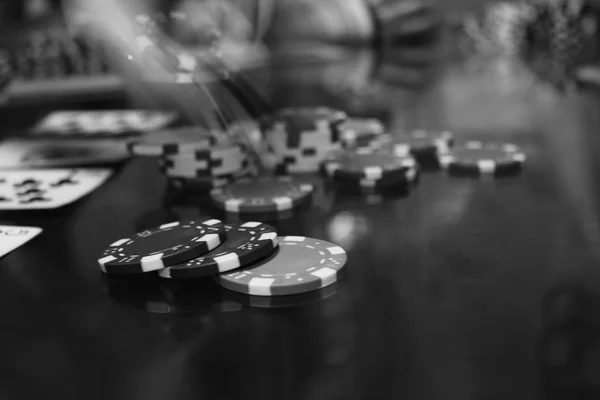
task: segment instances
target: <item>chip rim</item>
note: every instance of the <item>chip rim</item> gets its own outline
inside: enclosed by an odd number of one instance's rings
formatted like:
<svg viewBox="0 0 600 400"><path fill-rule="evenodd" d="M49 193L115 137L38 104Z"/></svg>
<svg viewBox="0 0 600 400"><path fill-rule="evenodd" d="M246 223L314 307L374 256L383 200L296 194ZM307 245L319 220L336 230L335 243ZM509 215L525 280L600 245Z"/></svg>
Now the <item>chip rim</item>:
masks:
<svg viewBox="0 0 600 400"><path fill-rule="evenodd" d="M184 279L197 278L227 272L244 267L269 256L278 246L279 239L276 228L268 224L256 221L250 221L246 222L225 224L225 230L229 237L232 229L242 230L246 231L247 229L260 230L259 234L256 239L251 241L262 244L251 250L239 250L239 247L223 252L218 252L206 258L206 254L182 264L169 267L159 271L158 275L163 278L170 279ZM206 263L198 266L192 267L199 259L208 260ZM220 246L213 250L218 250ZM244 242L245 245L250 242Z"/></svg>
<svg viewBox="0 0 600 400"><path fill-rule="evenodd" d="M485 175L496 176L518 173L521 169L527 158L526 153L518 146L512 143L485 142L476 140L470 140L438 155L438 159L440 167L450 173L461 174ZM454 154L458 151L476 151L481 149L487 151L495 151L502 152L508 159L491 158L467 159L469 160L461 159L460 155Z"/></svg>
<svg viewBox="0 0 600 400"><path fill-rule="evenodd" d="M217 275L214 278L223 288L236 292L256 296L285 296L306 293L325 288L337 282L347 266L348 257L346 251L340 246L324 240L302 236L284 236L279 238L279 250L284 246L302 246L307 249L312 250L325 255L318 264L310 266L303 270L281 275L270 273L251 274L253 270L269 263L274 263L280 253L279 252L264 260L244 268ZM295 277L302 275L297 284L289 285L276 283L280 276L289 277ZM317 265L321 267L316 269ZM247 279L248 275L252 277Z"/></svg>
<svg viewBox="0 0 600 400"><path fill-rule="evenodd" d="M295 178L286 175L284 176L265 176L258 178L243 178L229 185L211 190L210 195L212 202L220 209L228 213L269 213L285 211L298 207L311 199L315 188L313 184L306 182L297 182L296 195L292 197L287 190L282 196L262 197L264 199L261 204L254 202L258 197L247 198L239 197L232 195L227 196L225 191L233 185L246 185L266 180L274 180L278 182L294 184Z"/></svg>

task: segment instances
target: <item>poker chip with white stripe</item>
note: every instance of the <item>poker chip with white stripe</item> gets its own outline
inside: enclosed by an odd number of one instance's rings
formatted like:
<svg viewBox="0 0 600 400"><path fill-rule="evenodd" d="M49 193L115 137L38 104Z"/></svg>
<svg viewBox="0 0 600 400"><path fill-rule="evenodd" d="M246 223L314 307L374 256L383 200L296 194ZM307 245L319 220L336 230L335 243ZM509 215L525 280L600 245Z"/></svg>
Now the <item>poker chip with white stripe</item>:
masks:
<svg viewBox="0 0 600 400"><path fill-rule="evenodd" d="M405 176L405 170L416 168L417 164L415 159L411 156L399 156L386 151L379 151L366 148L342 152L331 157L323 163L322 169L330 178L343 178L354 179L379 180L392 179Z"/></svg>
<svg viewBox="0 0 600 400"><path fill-rule="evenodd" d="M406 156L411 155L419 160L423 157L445 152L453 145L454 141L453 134L449 131L441 131L419 129L409 132L402 132L383 137L378 143L377 148L383 148L391 150L396 156Z"/></svg>
<svg viewBox="0 0 600 400"><path fill-rule="evenodd" d="M345 113L324 107L314 108L292 108L284 109L273 115L263 120L261 125L264 133L266 151L279 173L310 173L318 171L320 163L333 151L339 150L342 145L341 139L347 117Z"/></svg>
<svg viewBox="0 0 600 400"><path fill-rule="evenodd" d="M246 155L240 146L221 146L208 149L163 156L160 165L161 170L169 177L184 178L194 178L204 176L212 176L237 173L249 167L249 161Z"/></svg>
<svg viewBox="0 0 600 400"><path fill-rule="evenodd" d="M329 286L338 281L346 266L347 260L347 255L344 249L337 245L323 240L300 236L286 236L279 239L279 245L272 255L261 261L244 268L238 269L232 272L221 274L215 277L218 283L225 288L233 291L258 296L275 296L299 294L316 290Z"/></svg>
<svg viewBox="0 0 600 400"><path fill-rule="evenodd" d="M313 185L289 176L273 177L265 176L253 179L247 178L221 188L213 189L210 194L213 203L219 208L229 213L275 213L293 209L307 203L311 199L314 189Z"/></svg>
<svg viewBox="0 0 600 400"><path fill-rule="evenodd" d="M247 266L266 257L278 247L278 236L274 227L260 222L243 222L245 223L226 224L227 240L216 249L188 262L161 270L158 274L162 277L178 279L183 278L193 278L221 273Z"/></svg>
<svg viewBox="0 0 600 400"><path fill-rule="evenodd" d="M161 130L144 134L128 143L128 150L133 156L152 157L169 156L184 153L192 153L196 151L208 150L216 146L231 144L226 138L225 133L217 130L208 130L202 127L194 126L188 126L171 129Z"/></svg>
<svg viewBox="0 0 600 400"><path fill-rule="evenodd" d="M446 169L449 173L464 174L489 175L500 175L521 172L522 166L526 159L526 155L520 148L513 144L491 143L485 143L478 141L469 141L463 144L458 145L439 155L439 162L442 168Z"/></svg>
<svg viewBox="0 0 600 400"><path fill-rule="evenodd" d="M201 222L197 221L175 222L164 224L152 229L136 233L134 236L117 240L105 249L98 261L101 270L108 274L134 274L160 270L166 267L183 263L200 256L219 246L226 238L225 226L218 219L212 219Z"/></svg>

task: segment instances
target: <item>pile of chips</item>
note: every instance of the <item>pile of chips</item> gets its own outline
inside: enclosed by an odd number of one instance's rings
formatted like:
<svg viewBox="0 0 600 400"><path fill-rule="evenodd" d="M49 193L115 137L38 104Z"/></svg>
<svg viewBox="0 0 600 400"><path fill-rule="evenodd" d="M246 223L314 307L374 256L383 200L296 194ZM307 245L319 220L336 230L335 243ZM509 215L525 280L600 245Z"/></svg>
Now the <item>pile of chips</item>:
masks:
<svg viewBox="0 0 600 400"><path fill-rule="evenodd" d="M223 131L209 130L198 127L183 127L161 131L152 132L135 139L128 144L128 149L133 156L144 157L154 157L158 159L158 169L175 185L186 186L208 190L228 184L240 178L252 175L253 171L243 146L233 141Z"/></svg>
<svg viewBox="0 0 600 400"><path fill-rule="evenodd" d="M368 193L396 190L405 193L417 183L423 168L440 167L453 174L496 175L519 172L526 156L517 146L506 143L485 143L469 141L456 144L452 132L424 130L386 132L383 123L375 119L350 119L342 112L323 107L313 108L285 109L263 119L260 124L249 122L232 124L227 131L190 127L176 128L146 134L136 138L128 144L131 155L157 158L160 170L167 178L172 187L205 194L219 210L232 214L255 214L280 213L298 209L310 202L315 188L304 175L320 172L337 187Z"/></svg>
<svg viewBox="0 0 600 400"><path fill-rule="evenodd" d="M441 168L454 175L505 175L518 173L526 159L524 152L514 144L468 140L457 143L452 133L448 131L437 131L415 130L408 132L395 132L378 136L362 147L358 147L333 154L323 163L322 170L327 176L347 186L358 186L363 189L408 188L417 181L421 168Z"/></svg>
<svg viewBox="0 0 600 400"><path fill-rule="evenodd" d="M143 134L130 140L128 147L131 155L156 158L160 170L170 183L200 193L232 222L224 223L217 219L173 222L115 241L99 257L98 262L112 288L129 290L127 283L119 279L124 275L158 275L165 282L184 281L210 276L231 293L254 299L243 303L267 307L285 303L273 300L307 294L312 299L323 299L331 294L322 288L332 289L344 270L348 256L341 247L323 240L300 236L279 237L275 228L265 223L275 213L291 213L310 203L315 191L315 179L305 175L323 173L325 183L345 190L350 189L369 196L391 192L408 193L415 190L423 169L434 167L458 175L494 176L519 173L526 158L522 150L510 143L458 141L450 131L415 130L411 131L386 131L382 122L374 119L349 119L343 112L321 107L313 109L287 109L263 119L260 125L250 122L234 124L226 131L192 127L175 128ZM268 166L255 164L264 161L267 155L276 158L278 162ZM124 290L117 290L121 298Z"/></svg>
<svg viewBox="0 0 600 400"><path fill-rule="evenodd" d="M224 224L220 220L212 219L205 221L173 222L115 241L104 251L98 260L102 272L109 275L157 274L163 278L178 280L213 276L220 285L235 292L258 296L275 296L299 294L321 289L337 282L347 262L346 253L341 247L323 240L299 236L279 237L275 228L265 223L251 222Z"/></svg>
<svg viewBox="0 0 600 400"><path fill-rule="evenodd" d="M272 166L278 174L309 173L318 172L320 165L332 151L339 150L342 145L342 135L347 116L344 112L324 107L304 108L284 109L263 119L261 126L264 136L267 156L272 162Z"/></svg>

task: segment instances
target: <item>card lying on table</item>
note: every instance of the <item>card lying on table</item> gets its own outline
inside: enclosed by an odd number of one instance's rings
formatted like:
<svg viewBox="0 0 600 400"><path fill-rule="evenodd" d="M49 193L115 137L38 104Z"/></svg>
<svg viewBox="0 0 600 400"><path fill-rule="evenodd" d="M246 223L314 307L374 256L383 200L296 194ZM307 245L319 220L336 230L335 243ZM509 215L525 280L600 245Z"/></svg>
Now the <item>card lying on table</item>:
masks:
<svg viewBox="0 0 600 400"><path fill-rule="evenodd" d="M0 169L45 168L54 168L117 164L129 159L126 142L122 140L106 139L89 140L83 139L64 140L46 139L9 139L0 143Z"/></svg>
<svg viewBox="0 0 600 400"><path fill-rule="evenodd" d="M166 128L176 121L177 117L175 113L171 112L146 110L98 110L94 111L59 111L51 113L41 120L31 131L31 137L47 137L69 139L80 137L95 138L108 137L117 138L136 135Z"/></svg>
<svg viewBox="0 0 600 400"><path fill-rule="evenodd" d="M25 244L42 232L42 229L37 227L9 226L5 225L0 225L0 258Z"/></svg>
<svg viewBox="0 0 600 400"><path fill-rule="evenodd" d="M48 169L40 170L0 171L0 210L53 209L66 205L75 201L90 193L104 183L112 174L112 169Z"/></svg>

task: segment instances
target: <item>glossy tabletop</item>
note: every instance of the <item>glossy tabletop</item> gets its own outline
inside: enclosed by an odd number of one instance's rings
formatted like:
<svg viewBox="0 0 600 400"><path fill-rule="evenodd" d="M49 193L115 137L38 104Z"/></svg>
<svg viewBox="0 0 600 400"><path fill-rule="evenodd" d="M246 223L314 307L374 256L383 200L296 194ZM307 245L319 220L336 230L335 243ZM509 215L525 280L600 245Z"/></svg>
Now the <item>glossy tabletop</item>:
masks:
<svg viewBox="0 0 600 400"><path fill-rule="evenodd" d="M330 48L319 62L266 70L271 101L279 105L333 105L354 115L379 116L392 128L450 129L460 142L468 138L512 142L521 146L529 156L521 175L502 179L456 178L439 171L423 171L419 185L407 196L358 196L332 189L313 176L318 188L311 206L281 220L268 220L284 235L304 235L328 240L343 246L348 254L347 276L328 290L272 304L227 292L209 278L180 283L163 282L154 277L134 281L108 279L101 274L96 261L103 248L115 239L173 219L220 217L203 199L169 195L153 160L132 160L120 168L112 180L81 201L53 213L0 213L0 222L44 227L43 234L0 261L0 398L5 399L273 399L553 399L596 398L600 393L597 309L599 225L600 200L597 179L600 120L596 95L588 91L557 93L518 71L492 65L474 69L445 66L429 85L411 85L393 78L408 76L389 65L370 75L366 85L343 85L343 78L365 75L355 70L374 55Z"/></svg>

